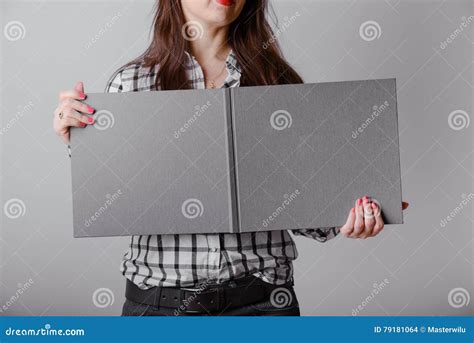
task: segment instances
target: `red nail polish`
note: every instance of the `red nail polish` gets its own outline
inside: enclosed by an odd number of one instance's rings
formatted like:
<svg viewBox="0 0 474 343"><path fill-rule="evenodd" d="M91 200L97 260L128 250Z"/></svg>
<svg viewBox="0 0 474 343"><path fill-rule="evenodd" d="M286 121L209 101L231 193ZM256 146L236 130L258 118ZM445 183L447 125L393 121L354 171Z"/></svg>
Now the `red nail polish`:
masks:
<svg viewBox="0 0 474 343"><path fill-rule="evenodd" d="M86 96L83 92L79 92L80 98L85 99Z"/></svg>
<svg viewBox="0 0 474 343"><path fill-rule="evenodd" d="M374 208L374 209L378 206L374 203L371 204L372 208Z"/></svg>
<svg viewBox="0 0 474 343"><path fill-rule="evenodd" d="M368 195L366 195L365 194L364 199L368 199Z"/></svg>
<svg viewBox="0 0 474 343"><path fill-rule="evenodd" d="M362 199L359 198L357 201L357 205L361 205L362 203Z"/></svg>
<svg viewBox="0 0 474 343"><path fill-rule="evenodd" d="M94 119L91 117L89 117L88 120L89 123L93 123Z"/></svg>
<svg viewBox="0 0 474 343"><path fill-rule="evenodd" d="M89 113L94 113L95 110L91 107L89 105L88 108Z"/></svg>
<svg viewBox="0 0 474 343"><path fill-rule="evenodd" d="M364 198L364 202L365 204L369 203L369 200L366 198Z"/></svg>

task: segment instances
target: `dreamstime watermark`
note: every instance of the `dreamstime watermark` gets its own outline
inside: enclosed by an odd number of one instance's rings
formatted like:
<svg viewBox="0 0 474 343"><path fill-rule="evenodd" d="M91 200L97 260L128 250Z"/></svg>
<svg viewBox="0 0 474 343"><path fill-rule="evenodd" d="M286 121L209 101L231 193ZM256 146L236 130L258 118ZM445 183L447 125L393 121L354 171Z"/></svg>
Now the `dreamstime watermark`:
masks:
<svg viewBox="0 0 474 343"><path fill-rule="evenodd" d="M291 292L288 288L282 287L278 287L273 290L270 295L270 303L276 308L283 308L289 306L293 301L293 296Z"/></svg>
<svg viewBox="0 0 474 343"><path fill-rule="evenodd" d="M366 21L360 25L359 32L360 37L364 40L369 42L380 38L382 33L382 30L378 22L374 21Z"/></svg>
<svg viewBox="0 0 474 343"><path fill-rule="evenodd" d="M111 195L109 194L106 195L106 200L103 205L98 208L90 217L85 220L84 225L86 227L90 227L94 221L95 222L98 218L100 218L103 213L122 195L122 192L119 188L116 192Z"/></svg>
<svg viewBox="0 0 474 343"><path fill-rule="evenodd" d="M450 221L451 222L460 212L462 212L469 203L474 199L474 194L472 193L467 194L469 195L463 194L461 195L462 199L458 205L450 211L450 213L440 221L440 227L446 227Z"/></svg>
<svg viewBox="0 0 474 343"><path fill-rule="evenodd" d="M195 111L192 117L189 118L179 129L174 132L174 135L175 139L180 139L181 135L185 133L199 117L205 113L211 106L212 105L210 101L208 101L203 105L202 106L196 105L194 108Z"/></svg>
<svg viewBox="0 0 474 343"><path fill-rule="evenodd" d="M4 35L8 41L16 41L25 38L26 33L26 29L23 23L19 21L10 21L5 25L4 30Z"/></svg>
<svg viewBox="0 0 474 343"><path fill-rule="evenodd" d="M264 48L262 49L267 49L270 45L275 43L280 36L293 24L300 15L301 14L297 11L292 15L290 17L286 16L283 18L284 20L282 25L274 31L272 35L268 41L264 42L262 46Z"/></svg>
<svg viewBox="0 0 474 343"><path fill-rule="evenodd" d="M20 283L17 285L18 287L14 295L9 298L0 308L0 313L3 313L7 311L32 285L34 282L31 278L25 283Z"/></svg>
<svg viewBox="0 0 474 343"><path fill-rule="evenodd" d="M25 215L26 211L26 205L21 199L13 198L7 201L4 205L4 213L8 218L12 219L16 219L20 217Z"/></svg>
<svg viewBox="0 0 474 343"><path fill-rule="evenodd" d="M204 33L204 30L202 25L197 21L188 21L182 26L181 33L184 39L190 41L194 41L202 38Z"/></svg>
<svg viewBox="0 0 474 343"><path fill-rule="evenodd" d="M204 209L204 207L202 203L199 199L193 198L191 198L184 201L181 208L181 211L184 217L188 219L194 219L203 215Z"/></svg>
<svg viewBox="0 0 474 343"><path fill-rule="evenodd" d="M94 128L99 129L97 130L103 131L113 127L115 123L115 119L113 113L107 110L98 110L94 115Z"/></svg>
<svg viewBox="0 0 474 343"><path fill-rule="evenodd" d="M35 104L31 101L29 101L26 105L22 107L20 106L19 105L18 110L13 117L7 122L5 126L3 126L0 130L0 135L4 135L9 130L26 114L32 110Z"/></svg>
<svg viewBox="0 0 474 343"><path fill-rule="evenodd" d="M179 316L182 312L186 310L189 305L192 304L199 295L208 288L209 284L208 281L205 281L200 284L196 288L192 290L192 294L186 298L182 300L180 306L176 309L174 310L174 314L175 316Z"/></svg>
<svg viewBox="0 0 474 343"><path fill-rule="evenodd" d="M95 306L99 308L105 308L113 305L115 299L114 294L109 288L97 288L93 293L92 297L92 301Z"/></svg>
<svg viewBox="0 0 474 343"><path fill-rule="evenodd" d="M90 40L86 42L84 46L85 50L89 49L96 43L114 26L117 21L119 21L123 14L119 11L114 15L104 24L99 29Z"/></svg>
<svg viewBox="0 0 474 343"><path fill-rule="evenodd" d="M9 327L10 328L5 329L5 335L8 336L85 336L85 329L53 329L50 324L45 324L44 327L39 328L35 329L29 328L21 328L21 329Z"/></svg>
<svg viewBox="0 0 474 343"><path fill-rule="evenodd" d="M451 307L456 308L466 307L469 305L470 301L470 296L469 292L465 289L460 287L458 287L451 290L448 295L448 302Z"/></svg>
<svg viewBox="0 0 474 343"><path fill-rule="evenodd" d="M450 128L456 131L458 131L469 127L470 123L470 117L468 113L466 111L462 110L456 110L451 112L448 116L448 124Z"/></svg>
<svg viewBox="0 0 474 343"><path fill-rule="evenodd" d="M446 49L448 45L452 43L461 33L468 29L470 24L474 21L474 16L470 15L472 16L466 17L464 16L461 18L462 22L444 41L440 42L440 47L442 50Z"/></svg>
<svg viewBox="0 0 474 343"><path fill-rule="evenodd" d="M279 216L284 210L288 208L293 201L300 195L300 192L297 188L294 192L289 195L287 194L283 195L284 199L280 206L277 207L270 216L263 220L262 225L265 228Z"/></svg>
<svg viewBox="0 0 474 343"><path fill-rule="evenodd" d="M381 105L380 106L374 105L373 107L373 111L371 115L355 130L352 131L352 138L355 139L361 134L362 134L365 129L381 114L389 107L389 103L390 102L386 101Z"/></svg>
<svg viewBox="0 0 474 343"><path fill-rule="evenodd" d="M389 281L386 277L382 282L373 284L373 287L370 293L356 308L352 310L352 316L356 316L367 307L370 302L389 284Z"/></svg>
<svg viewBox="0 0 474 343"><path fill-rule="evenodd" d="M377 217L380 216L381 216L382 208L380 203L377 199L373 198L371 198L372 203L374 203L376 204L378 208ZM368 212L364 211L364 218L366 219L370 219L375 218L375 211L371 206L372 212L373 213L366 213Z"/></svg>
<svg viewBox="0 0 474 343"><path fill-rule="evenodd" d="M270 123L273 129L280 131L291 127L292 123L292 117L290 113L288 111L284 110L278 110L274 112L273 112L270 118Z"/></svg>

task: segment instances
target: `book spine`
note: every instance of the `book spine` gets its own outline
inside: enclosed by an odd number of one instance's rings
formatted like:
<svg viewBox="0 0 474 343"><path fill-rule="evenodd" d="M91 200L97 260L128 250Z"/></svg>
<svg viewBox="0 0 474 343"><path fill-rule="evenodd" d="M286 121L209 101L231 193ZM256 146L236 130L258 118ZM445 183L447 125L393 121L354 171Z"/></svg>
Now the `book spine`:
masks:
<svg viewBox="0 0 474 343"><path fill-rule="evenodd" d="M239 233L240 231L239 211L238 194L238 186L236 170L235 151L236 146L235 143L234 108L233 93L233 88L226 88L225 97L224 101L226 106L227 135L228 157L229 169L230 209L229 213L231 218L229 218L230 224L230 233Z"/></svg>

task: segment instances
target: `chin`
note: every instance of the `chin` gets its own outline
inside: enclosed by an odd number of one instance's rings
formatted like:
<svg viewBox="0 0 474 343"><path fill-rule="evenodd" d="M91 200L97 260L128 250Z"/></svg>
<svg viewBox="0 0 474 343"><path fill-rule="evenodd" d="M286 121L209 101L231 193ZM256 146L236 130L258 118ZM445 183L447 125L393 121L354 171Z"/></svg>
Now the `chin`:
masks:
<svg viewBox="0 0 474 343"><path fill-rule="evenodd" d="M212 26L223 26L228 25L238 17L242 10L245 4L245 0L182 0L181 4L185 13L189 13L191 18L192 16L203 23L206 23Z"/></svg>

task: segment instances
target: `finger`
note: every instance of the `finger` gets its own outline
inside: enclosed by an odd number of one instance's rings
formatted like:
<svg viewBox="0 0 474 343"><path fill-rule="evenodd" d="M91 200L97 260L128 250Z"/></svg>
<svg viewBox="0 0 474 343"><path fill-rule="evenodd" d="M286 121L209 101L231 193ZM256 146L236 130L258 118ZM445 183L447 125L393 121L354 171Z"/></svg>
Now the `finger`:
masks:
<svg viewBox="0 0 474 343"><path fill-rule="evenodd" d="M60 126L55 126L55 130L56 132L66 144L70 144L70 127L74 126L75 127L85 127L86 125L80 121L72 118L64 118L62 119L60 124L56 124Z"/></svg>
<svg viewBox="0 0 474 343"><path fill-rule="evenodd" d="M82 114L75 110L71 108L66 108L63 112L66 117L75 119L83 123L88 125L93 124L94 120L94 118Z"/></svg>
<svg viewBox="0 0 474 343"><path fill-rule="evenodd" d="M402 210L404 210L408 208L409 207L409 203L405 202L402 202Z"/></svg>
<svg viewBox="0 0 474 343"><path fill-rule="evenodd" d="M71 127L84 127L87 125L80 120L79 120L71 116L67 117L63 117L63 118L59 124L59 130L68 129Z"/></svg>
<svg viewBox="0 0 474 343"><path fill-rule="evenodd" d="M372 234L372 236L376 236L377 235L382 231L384 227L384 223L383 218L381 214L381 210L379 206L377 204L373 203L371 204L374 213L375 221L376 221L375 224Z"/></svg>
<svg viewBox="0 0 474 343"><path fill-rule="evenodd" d="M355 218L355 208L352 208L349 213L346 223L340 228L340 232L346 237L349 237L352 233L354 228Z"/></svg>
<svg viewBox="0 0 474 343"><path fill-rule="evenodd" d="M358 198L356 202L355 209L355 214L356 218L355 219L354 230L351 236L352 237L358 237L364 230L364 215L362 203L362 199Z"/></svg>
<svg viewBox="0 0 474 343"><path fill-rule="evenodd" d="M64 142L65 143L69 145L70 143L70 134L69 130L65 131L63 133L59 134L61 138Z"/></svg>
<svg viewBox="0 0 474 343"><path fill-rule="evenodd" d="M365 196L363 200L364 216L364 225L365 227L364 232L362 236L364 238L370 237L374 228L375 224L375 219L373 211L370 200L368 196Z"/></svg>
<svg viewBox="0 0 474 343"><path fill-rule="evenodd" d="M69 90L61 91L59 94L59 101L62 101L69 98L80 100L84 100L86 97L86 95L82 92L75 89L73 90Z"/></svg>
<svg viewBox="0 0 474 343"><path fill-rule="evenodd" d="M92 114L96 111L92 107L82 102L69 98L64 100L63 100L58 107L60 111L65 111L69 108L71 108L79 112L81 112L85 114Z"/></svg>
<svg viewBox="0 0 474 343"><path fill-rule="evenodd" d="M78 81L75 86L74 89L79 92L84 93L84 85L82 81Z"/></svg>

